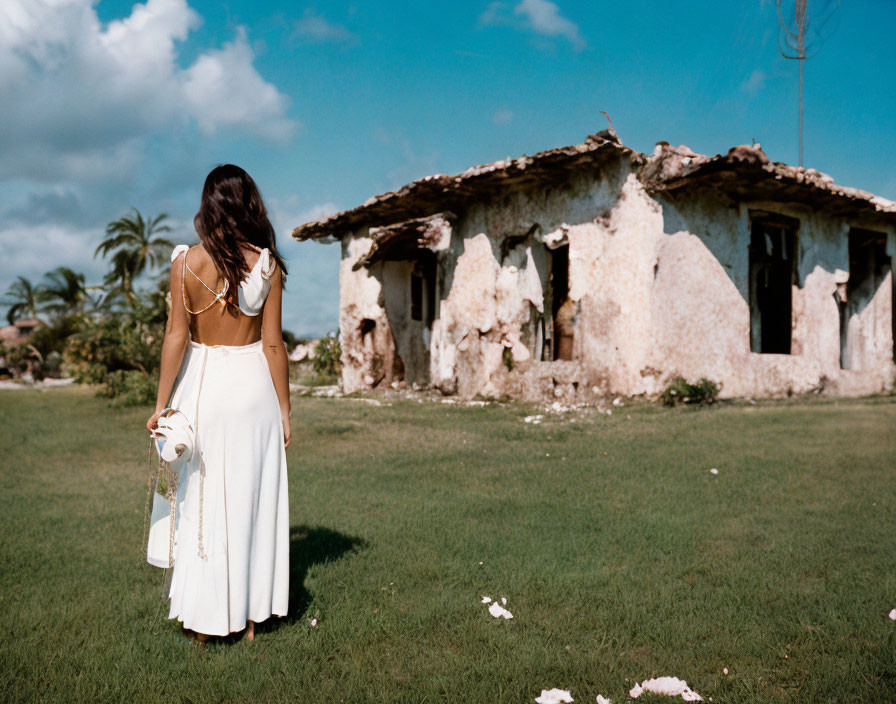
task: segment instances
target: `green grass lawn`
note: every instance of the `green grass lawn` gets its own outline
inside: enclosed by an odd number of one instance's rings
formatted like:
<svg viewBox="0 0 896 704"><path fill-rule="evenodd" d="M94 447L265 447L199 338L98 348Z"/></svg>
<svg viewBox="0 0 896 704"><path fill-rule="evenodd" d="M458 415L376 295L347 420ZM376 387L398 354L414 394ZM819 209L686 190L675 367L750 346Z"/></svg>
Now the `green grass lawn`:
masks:
<svg viewBox="0 0 896 704"><path fill-rule="evenodd" d="M220 642L198 651L176 622L156 619L163 572L141 562L147 444L144 423L151 409L114 409L85 389L0 392L0 447L3 451L0 503L0 612L3 628L0 681L5 701L214 702L532 702L542 689L570 689L576 702L594 702L598 693L624 703L635 680L674 675L714 702L892 702L896 696L896 623L886 616L896 603L896 398L670 410L642 406L526 425L524 405L474 407L405 401L381 407L351 400L303 398L294 400L294 442L288 453L292 533L290 616L260 626L256 642ZM513 620L494 619L480 599L505 596Z"/></svg>

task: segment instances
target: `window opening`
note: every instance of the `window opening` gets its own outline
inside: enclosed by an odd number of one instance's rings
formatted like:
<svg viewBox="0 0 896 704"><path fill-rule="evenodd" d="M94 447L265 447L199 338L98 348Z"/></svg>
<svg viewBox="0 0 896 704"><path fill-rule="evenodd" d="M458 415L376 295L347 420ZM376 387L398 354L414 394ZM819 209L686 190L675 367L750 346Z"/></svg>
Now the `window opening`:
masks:
<svg viewBox="0 0 896 704"><path fill-rule="evenodd" d="M412 320L421 321L423 317L423 276L419 266L415 265L410 277L411 293L411 316Z"/></svg>
<svg viewBox="0 0 896 704"><path fill-rule="evenodd" d="M426 328L431 326L435 318L436 297L437 257L433 252L421 249L413 263L410 278L410 316L412 320L422 322Z"/></svg>
<svg viewBox="0 0 896 704"><path fill-rule="evenodd" d="M797 279L796 253L798 220L781 216L767 217L761 216L751 219L751 238L749 250L750 315L751 331L751 351L762 353L790 354L792 333L792 288Z"/></svg>
<svg viewBox="0 0 896 704"><path fill-rule="evenodd" d="M886 252L886 234L852 227L848 234L848 257L849 277L846 285L845 300L839 299L840 317L840 366L844 369L858 369L861 365L860 352L861 340L853 338L860 333L850 322L854 316L860 314L876 294L891 268L891 259Z"/></svg>

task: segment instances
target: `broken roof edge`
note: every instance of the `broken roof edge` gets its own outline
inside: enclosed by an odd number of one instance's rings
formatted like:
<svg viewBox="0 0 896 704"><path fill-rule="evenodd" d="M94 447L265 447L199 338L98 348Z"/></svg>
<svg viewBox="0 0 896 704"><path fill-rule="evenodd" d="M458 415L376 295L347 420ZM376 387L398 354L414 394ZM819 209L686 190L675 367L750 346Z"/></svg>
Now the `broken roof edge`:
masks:
<svg viewBox="0 0 896 704"><path fill-rule="evenodd" d="M648 190L657 193L695 184L704 177L726 171L760 178L753 182L744 182L744 186L756 185L759 179L808 193L814 191L834 198L860 202L873 212L888 215L896 215L896 202L864 190L837 184L831 176L813 168L789 165L785 163L771 161L758 143L731 147L725 155L717 154L711 157L694 152L686 146L673 147L666 142L659 142L641 172L641 179ZM737 186L732 180L724 184L721 180L714 185Z"/></svg>
<svg viewBox="0 0 896 704"><path fill-rule="evenodd" d="M673 147L667 142L658 142L651 156L623 146L614 133L605 130L588 137L581 143L470 167L457 175L434 174L411 182L395 191L390 191L371 197L361 205L323 219L306 223L293 229L290 236L298 240L339 238L359 227L376 223L385 224L429 216L437 212L458 207L458 201L493 188L526 181L527 170L535 170L543 175L568 172L597 163L610 152L627 157L639 167L639 178L647 190L656 193L699 184L703 177L723 171L749 173L771 184L777 182L792 189L808 189L829 198L856 202L867 211L888 216L896 215L896 202L863 190L836 184L832 177L815 169L772 162L758 144L733 146L725 155L706 156L695 152L686 146Z"/></svg>
<svg viewBox="0 0 896 704"><path fill-rule="evenodd" d="M583 143L555 148L536 153L473 166L455 175L435 174L411 182L394 191L390 191L371 197L361 205L319 220L306 223L292 229L291 236L300 241L330 237L340 238L355 228L375 222L382 223L425 217L444 210L450 210L454 203L444 201L468 197L481 188L485 191L496 186L524 181L527 170L533 169L544 172L572 170L598 162L611 151L638 163L645 161L645 155L621 144L615 135L606 130L588 136ZM384 219L376 217L394 209L394 216Z"/></svg>
<svg viewBox="0 0 896 704"><path fill-rule="evenodd" d="M390 246L403 240L412 245L413 249L428 249L435 253L449 248L451 233L451 225L457 219L453 212L446 211L381 227L370 227L370 234L373 241L367 253L355 262L352 268L353 271L369 266L383 256Z"/></svg>

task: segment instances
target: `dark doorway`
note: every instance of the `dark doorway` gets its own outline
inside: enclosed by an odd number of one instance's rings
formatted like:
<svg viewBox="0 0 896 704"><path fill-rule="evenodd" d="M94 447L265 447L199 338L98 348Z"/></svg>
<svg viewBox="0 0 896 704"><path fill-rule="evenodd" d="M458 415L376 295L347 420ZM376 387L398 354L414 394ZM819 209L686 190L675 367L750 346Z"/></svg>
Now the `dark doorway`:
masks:
<svg viewBox="0 0 896 704"><path fill-rule="evenodd" d="M418 267L415 266L411 274L411 292L410 296L411 304L411 320L422 321L423 315L423 290L424 278Z"/></svg>
<svg viewBox="0 0 896 704"><path fill-rule="evenodd" d="M414 250L397 252L402 258L383 260L382 267L384 305L396 353L391 382L425 385L429 383L430 344L433 324L437 310L436 298L438 263L437 255L428 249L419 248Z"/></svg>
<svg viewBox="0 0 896 704"><path fill-rule="evenodd" d="M552 334L551 360L573 360L574 325L575 305L569 296L569 245L563 245L551 251L551 269L550 278L552 322L553 336Z"/></svg>
<svg viewBox="0 0 896 704"><path fill-rule="evenodd" d="M419 257L413 264L410 280L410 314L412 320L423 322L425 326L430 327L434 321L435 313L435 291L437 263L437 257L433 252L421 249Z"/></svg>
<svg viewBox="0 0 896 704"><path fill-rule="evenodd" d="M848 255L849 277L846 287L846 299L841 305L840 366L845 369L861 369L862 339L850 339L855 334L850 325L851 318L860 313L870 303L891 270L891 259L886 252L886 234L874 231L852 228L848 234Z"/></svg>
<svg viewBox="0 0 896 704"><path fill-rule="evenodd" d="M762 353L791 354L792 320L792 286L797 282L797 258L796 253L798 220L776 215L756 215L751 218L751 239L749 249L749 276L751 351Z"/></svg>

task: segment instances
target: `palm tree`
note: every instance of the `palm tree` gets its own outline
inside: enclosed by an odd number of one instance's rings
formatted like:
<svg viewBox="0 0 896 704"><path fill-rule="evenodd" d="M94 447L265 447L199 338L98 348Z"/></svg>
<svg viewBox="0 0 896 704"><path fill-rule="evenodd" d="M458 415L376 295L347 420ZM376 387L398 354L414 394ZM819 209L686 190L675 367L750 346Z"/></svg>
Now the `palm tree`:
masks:
<svg viewBox="0 0 896 704"><path fill-rule="evenodd" d="M44 310L57 315L81 314L87 301L87 291L84 274L76 272L68 267L61 266L46 274L47 284L43 286L40 297L41 301L47 303Z"/></svg>
<svg viewBox="0 0 896 704"><path fill-rule="evenodd" d="M12 325L18 319L27 317L36 318L43 294L43 288L39 285L32 284L30 280L20 275L8 289L3 304L9 306L7 313L7 320Z"/></svg>
<svg viewBox="0 0 896 704"><path fill-rule="evenodd" d="M108 291L103 286L88 286L85 301L84 312L91 317L101 316L109 311L113 308L117 294L116 290Z"/></svg>
<svg viewBox="0 0 896 704"><path fill-rule="evenodd" d="M132 216L126 216L108 224L106 230L107 238L96 248L95 257L101 254L104 258L111 253L112 269L103 280L105 284L118 290L133 304L136 298L133 288L134 281L148 268L153 268L165 260L173 245L170 241L154 234L172 231L168 225L162 223L168 216L163 213L154 218L144 219L140 212L134 207Z"/></svg>
<svg viewBox="0 0 896 704"><path fill-rule="evenodd" d="M112 267L104 278L104 285L111 301L122 298L133 306L136 301L136 297L133 287L133 282L136 277L137 261L138 254L132 250L120 249L114 253L111 259Z"/></svg>

